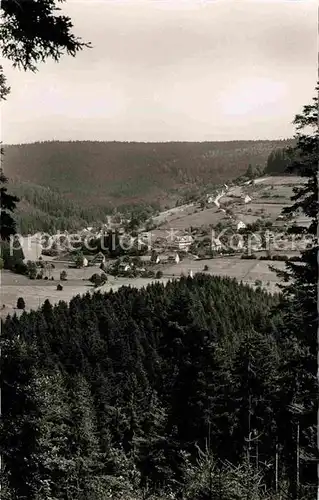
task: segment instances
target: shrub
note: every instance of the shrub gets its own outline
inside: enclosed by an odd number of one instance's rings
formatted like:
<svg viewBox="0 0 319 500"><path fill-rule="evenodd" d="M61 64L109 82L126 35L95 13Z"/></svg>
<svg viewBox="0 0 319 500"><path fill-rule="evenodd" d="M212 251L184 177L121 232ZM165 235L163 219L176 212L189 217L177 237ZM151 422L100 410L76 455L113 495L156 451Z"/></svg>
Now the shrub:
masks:
<svg viewBox="0 0 319 500"><path fill-rule="evenodd" d="M104 273L103 272L100 276L98 273L94 273L91 277L90 280L92 284L96 287L101 286L108 280L107 275Z"/></svg>
<svg viewBox="0 0 319 500"><path fill-rule="evenodd" d="M22 261L20 262L16 262L13 267L12 269L15 273L25 275L27 274L27 268L26 264Z"/></svg>
<svg viewBox="0 0 319 500"><path fill-rule="evenodd" d="M288 260L292 262L298 262L302 260L303 259L299 256L290 256Z"/></svg>
<svg viewBox="0 0 319 500"><path fill-rule="evenodd" d="M288 261L289 259L287 255L282 255L278 254L280 255L273 255L272 260L281 261Z"/></svg>
<svg viewBox="0 0 319 500"><path fill-rule="evenodd" d="M262 281L260 279L256 279L255 282L255 286L260 287L262 286Z"/></svg>
<svg viewBox="0 0 319 500"><path fill-rule="evenodd" d="M23 310L23 308L24 310L26 305L24 300L23 297L19 297L17 300L17 309Z"/></svg>
<svg viewBox="0 0 319 500"><path fill-rule="evenodd" d="M108 280L106 273L105 275L105 273L101 273L100 277L102 285L103 284Z"/></svg>
<svg viewBox="0 0 319 500"><path fill-rule="evenodd" d="M60 291L62 291L63 290L63 286L60 284L57 285L57 290Z"/></svg>
<svg viewBox="0 0 319 500"><path fill-rule="evenodd" d="M67 272L64 270L62 270L60 274L60 280L62 281L66 281L67 279Z"/></svg>
<svg viewBox="0 0 319 500"><path fill-rule="evenodd" d="M37 267L36 263L32 261L28 261L27 264L27 273L30 279L36 279L37 273Z"/></svg>
<svg viewBox="0 0 319 500"><path fill-rule="evenodd" d="M208 265L205 265L203 269L203 271L208 271L209 269Z"/></svg>
<svg viewBox="0 0 319 500"><path fill-rule="evenodd" d="M160 270L159 269L156 273L156 276L155 274L156 279L158 279L162 278L163 274L164 273Z"/></svg>
<svg viewBox="0 0 319 500"><path fill-rule="evenodd" d="M253 259L257 259L257 258L256 254L252 254L250 255L246 254L242 254L241 257L241 259L245 259L249 260Z"/></svg>

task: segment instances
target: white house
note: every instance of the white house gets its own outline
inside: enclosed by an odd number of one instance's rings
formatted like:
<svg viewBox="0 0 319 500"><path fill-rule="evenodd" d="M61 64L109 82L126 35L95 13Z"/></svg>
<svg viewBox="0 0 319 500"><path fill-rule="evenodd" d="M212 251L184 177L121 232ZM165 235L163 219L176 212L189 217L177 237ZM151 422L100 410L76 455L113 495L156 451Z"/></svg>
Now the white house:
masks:
<svg viewBox="0 0 319 500"><path fill-rule="evenodd" d="M218 251L221 250L222 246L223 246L222 243L219 238L215 238L214 240L213 238L211 245L211 249L214 250Z"/></svg>
<svg viewBox="0 0 319 500"><path fill-rule="evenodd" d="M83 259L82 265L84 266L82 267L87 267L88 265L88 260L85 256Z"/></svg>
<svg viewBox="0 0 319 500"><path fill-rule="evenodd" d="M101 252L99 252L99 253L95 255L91 261L91 265L101 264L105 264L106 262L106 260L104 254Z"/></svg>
<svg viewBox="0 0 319 500"><path fill-rule="evenodd" d="M245 204L251 202L252 201L250 197L247 195L246 195L244 199Z"/></svg>
<svg viewBox="0 0 319 500"><path fill-rule="evenodd" d="M193 278L193 272L191 268L189 271L189 277L192 278Z"/></svg>
<svg viewBox="0 0 319 500"><path fill-rule="evenodd" d="M244 222L240 221L237 223L237 231L241 229L242 229L246 228L246 224Z"/></svg>
<svg viewBox="0 0 319 500"><path fill-rule="evenodd" d="M181 237L179 237L177 238L177 242L179 250L183 250L187 252L189 249L189 248L193 242L193 237L190 235L185 235Z"/></svg>
<svg viewBox="0 0 319 500"><path fill-rule="evenodd" d="M237 249L238 250L243 250L245 246L244 241L244 240L240 238L238 242Z"/></svg>
<svg viewBox="0 0 319 500"><path fill-rule="evenodd" d="M131 266L127 263L123 262L119 264L119 270L122 271L126 272L130 270L131 268Z"/></svg>

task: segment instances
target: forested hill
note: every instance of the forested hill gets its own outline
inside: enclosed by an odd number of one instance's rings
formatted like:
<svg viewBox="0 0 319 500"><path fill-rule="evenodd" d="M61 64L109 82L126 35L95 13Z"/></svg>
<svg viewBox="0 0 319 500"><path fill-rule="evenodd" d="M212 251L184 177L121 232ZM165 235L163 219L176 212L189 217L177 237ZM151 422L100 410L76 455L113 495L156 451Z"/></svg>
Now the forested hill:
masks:
<svg viewBox="0 0 319 500"><path fill-rule="evenodd" d="M288 146L292 141L260 141L201 142L203 143L190 142L147 143L127 142L96 142L86 141L64 142L55 141L16 145L8 145L4 147L5 154L3 162L5 172L7 176L21 182L28 182L38 185L56 189L64 195L87 204L118 205L130 203L155 201L165 203L171 198L175 191L194 186L220 183L239 176L245 172L249 164L264 167L270 152L276 148Z"/></svg>
<svg viewBox="0 0 319 500"><path fill-rule="evenodd" d="M39 310L6 319L2 329L2 402L1 446L4 465L2 487L3 498L92 500L183 499L187 500L217 498L223 500L248 498L261 500L279 498L274 491L294 492L296 473L296 437L294 416L287 406L293 387L292 358L296 346L285 337L281 313L272 311L280 299L228 279L198 275L194 279L184 278L166 285L155 284L141 290L125 287L115 293L87 295L52 307L48 301ZM310 451L308 435L301 420L298 448ZM309 463L302 462L299 473L302 486L309 481ZM307 498L314 498L314 491L309 491Z"/></svg>

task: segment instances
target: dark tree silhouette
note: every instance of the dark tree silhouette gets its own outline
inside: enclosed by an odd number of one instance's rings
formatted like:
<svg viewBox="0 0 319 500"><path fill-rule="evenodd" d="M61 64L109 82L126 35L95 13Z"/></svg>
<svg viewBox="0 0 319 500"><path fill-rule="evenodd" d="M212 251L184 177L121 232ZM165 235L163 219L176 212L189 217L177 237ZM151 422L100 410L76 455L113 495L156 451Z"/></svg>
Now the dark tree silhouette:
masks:
<svg viewBox="0 0 319 500"><path fill-rule="evenodd" d="M20 200L15 196L9 195L5 186L7 179L3 173L2 169L0 169L0 185L1 183L0 192L1 216L0 233L0 237L2 241L4 240L8 241L11 235L15 234L15 222L11 214L15 210L17 202Z"/></svg>
<svg viewBox="0 0 319 500"><path fill-rule="evenodd" d="M85 47L89 47L89 43L83 42L72 33L73 26L70 18L60 13L61 9L57 7L58 1L62 4L63 0L43 0L39 1L33 0L3 0L1 4L2 14L2 24L0 29L1 45L3 56L12 62L13 66L21 69L35 71L37 63L45 61L48 57L58 61L64 53L75 56L77 52Z"/></svg>
<svg viewBox="0 0 319 500"><path fill-rule="evenodd" d="M57 62L64 53L75 56L77 52L85 47L89 47L90 43L84 43L72 33L72 23L70 18L59 13L56 0L5 0L1 1L2 21L0 28L0 45L2 52L2 56L12 62L14 67L26 70L36 71L36 64L44 61L51 56ZM15 223L8 211L13 212L19 199L8 194L6 188L2 186L8 181L1 170L0 176L1 192L1 239L8 239L16 230ZM0 100L6 99L10 91L1 64L0 67Z"/></svg>

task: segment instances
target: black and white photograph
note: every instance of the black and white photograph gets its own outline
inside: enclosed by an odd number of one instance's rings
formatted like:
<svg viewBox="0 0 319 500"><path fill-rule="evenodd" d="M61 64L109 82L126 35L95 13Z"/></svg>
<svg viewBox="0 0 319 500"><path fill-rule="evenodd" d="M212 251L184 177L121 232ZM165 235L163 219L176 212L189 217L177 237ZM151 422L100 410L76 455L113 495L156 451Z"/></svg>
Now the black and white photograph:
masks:
<svg viewBox="0 0 319 500"><path fill-rule="evenodd" d="M0 409L0 493L2 500L315 500L319 500L319 225L319 5L317 0L1 0L0 126L0 321L1 398Z"/></svg>

